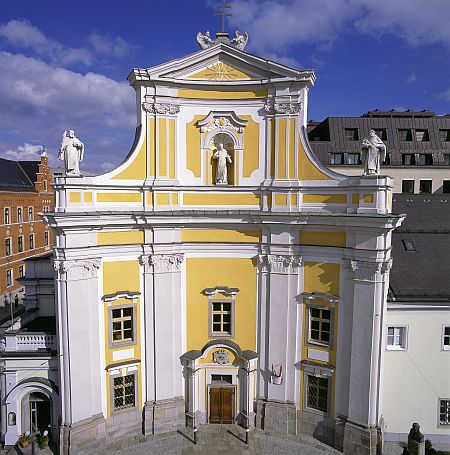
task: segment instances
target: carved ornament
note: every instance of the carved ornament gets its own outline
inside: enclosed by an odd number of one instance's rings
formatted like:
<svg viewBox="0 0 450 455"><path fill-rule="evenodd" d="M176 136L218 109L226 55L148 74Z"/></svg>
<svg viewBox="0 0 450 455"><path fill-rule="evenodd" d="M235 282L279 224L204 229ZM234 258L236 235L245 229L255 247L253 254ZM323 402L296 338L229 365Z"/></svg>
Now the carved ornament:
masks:
<svg viewBox="0 0 450 455"><path fill-rule="evenodd" d="M205 126L201 127L201 133L214 131L216 130L222 132L220 131L225 131L230 130L235 131L240 133L244 132L242 127L237 127L232 124L229 119L224 117L214 119L208 126Z"/></svg>
<svg viewBox="0 0 450 455"><path fill-rule="evenodd" d="M174 115L179 113L180 109L179 105L166 103L154 103L144 102L142 106L144 110L148 113L153 114L170 115Z"/></svg>
<svg viewBox="0 0 450 455"><path fill-rule="evenodd" d="M145 255L141 256L140 261L144 268L144 273L150 273L153 266L153 271L156 273L163 273L179 271L184 258L182 254L165 255L161 254L162 255Z"/></svg>
<svg viewBox="0 0 450 455"><path fill-rule="evenodd" d="M383 282L383 275L389 272L389 271L392 266L392 259L385 262L377 262L361 261L351 260L348 262L347 269L349 272L350 276L354 281L377 282Z"/></svg>
<svg viewBox="0 0 450 455"><path fill-rule="evenodd" d="M266 102L264 108L267 113L271 115L276 114L297 114L301 109L301 103L293 103L295 102L287 103L274 103Z"/></svg>
<svg viewBox="0 0 450 455"><path fill-rule="evenodd" d="M268 272L286 274L297 273L299 268L302 264L302 256L286 255L260 255L258 259L260 270L263 272Z"/></svg>
<svg viewBox="0 0 450 455"><path fill-rule="evenodd" d="M222 365L230 363L230 356L228 352L223 349L221 349L214 352L213 353L213 362Z"/></svg>
<svg viewBox="0 0 450 455"><path fill-rule="evenodd" d="M97 272L101 265L101 260L97 258L93 259L77 260L58 260L54 261L54 268L57 272L66 274L66 280L75 280L95 278L97 277Z"/></svg>

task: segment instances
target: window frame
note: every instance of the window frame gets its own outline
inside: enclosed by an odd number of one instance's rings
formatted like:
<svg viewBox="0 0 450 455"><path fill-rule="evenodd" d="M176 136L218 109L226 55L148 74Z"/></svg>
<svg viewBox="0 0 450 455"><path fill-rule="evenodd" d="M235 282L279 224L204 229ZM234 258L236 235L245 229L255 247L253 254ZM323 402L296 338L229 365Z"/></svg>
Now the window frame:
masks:
<svg viewBox="0 0 450 455"><path fill-rule="evenodd" d="M344 126L344 140L348 142L354 142L359 140L359 128L350 128L352 127L346 128ZM352 133L352 137L350 139L347 133L350 132Z"/></svg>
<svg viewBox="0 0 450 455"><path fill-rule="evenodd" d="M25 277L25 266L26 265L22 264L18 266L19 278Z"/></svg>
<svg viewBox="0 0 450 455"><path fill-rule="evenodd" d="M419 182L419 194L432 194L433 192L433 183L432 179L420 179ZM422 191L422 183L426 184L425 183L425 182L430 185L430 191Z"/></svg>
<svg viewBox="0 0 450 455"><path fill-rule="evenodd" d="M44 246L49 246L50 243L49 238L49 231L45 230L44 233Z"/></svg>
<svg viewBox="0 0 450 455"><path fill-rule="evenodd" d="M331 408L331 400L332 378L331 376L315 375L313 372L305 370L304 373L304 384L305 384L303 392L303 410L325 416L330 414ZM326 411L316 408L308 406L309 386L309 376L319 379L327 379L327 409Z"/></svg>
<svg viewBox="0 0 450 455"><path fill-rule="evenodd" d="M357 166L362 164L361 157L361 153L357 152L348 152L347 155L347 164L353 166ZM350 157L354 157L357 156L356 164L355 162L350 162Z"/></svg>
<svg viewBox="0 0 450 455"><path fill-rule="evenodd" d="M11 268L6 270L6 286L7 288L12 287L14 282L13 269ZM8 285L8 275L10 278L10 282Z"/></svg>
<svg viewBox="0 0 450 455"><path fill-rule="evenodd" d="M36 249L35 239L35 235L36 234L33 233L29 234L29 249L30 251Z"/></svg>
<svg viewBox="0 0 450 455"><path fill-rule="evenodd" d="M16 209L16 220L18 224L19 224L23 223L23 208L22 206L18 206Z"/></svg>
<svg viewBox="0 0 450 455"><path fill-rule="evenodd" d="M338 152L330 152L329 157L330 166L331 165L341 165L345 164L344 153ZM341 159L339 163L334 162L334 157L339 155Z"/></svg>
<svg viewBox="0 0 450 455"><path fill-rule="evenodd" d="M112 304L108 305L108 322L109 334L108 338L109 342L109 348L113 349L115 348L122 347L133 346L137 345L137 304L135 300L129 302L131 303L119 304ZM113 323L112 310L123 309L125 308L132 308L132 322L133 326L132 328L133 336L133 340L129 340L113 341Z"/></svg>
<svg viewBox="0 0 450 455"><path fill-rule="evenodd" d="M5 257L9 257L13 255L12 240L12 238L10 237L6 237L5 240Z"/></svg>
<svg viewBox="0 0 450 455"><path fill-rule="evenodd" d="M430 142L430 138L429 131L427 128L419 128L414 130L414 135L416 143L417 142ZM423 134L422 139L419 139L418 136L418 132L419 134L421 133Z"/></svg>
<svg viewBox="0 0 450 455"><path fill-rule="evenodd" d="M398 128L397 130L397 134L399 142L413 142L413 134L413 130L410 128ZM406 138L404 139L401 138L401 132L405 132L406 134Z"/></svg>
<svg viewBox="0 0 450 455"><path fill-rule="evenodd" d="M446 324L444 324L442 325L441 344L441 350L444 351L450 351L450 325ZM449 345L445 345L444 342L446 337L449 337ZM446 335L445 333L445 329L448 328L449 330L449 335Z"/></svg>
<svg viewBox="0 0 450 455"><path fill-rule="evenodd" d="M3 219L4 223L4 225L10 225L11 223L11 208L9 207L4 207L3 213L4 217Z"/></svg>
<svg viewBox="0 0 450 455"><path fill-rule="evenodd" d="M402 166L414 166L418 163L416 163L416 158L415 153L403 153L401 154L402 160ZM405 158L406 156L410 156L411 158L411 162L409 163L405 163Z"/></svg>
<svg viewBox="0 0 450 455"><path fill-rule="evenodd" d="M406 352L408 349L409 327L407 324L399 325L391 325L391 324L386 326L385 347L386 351L402 352ZM390 345L388 344L389 332L389 328L399 329L403 329L403 344L401 345ZM394 332L394 336L395 338L395 334Z"/></svg>
<svg viewBox="0 0 450 455"><path fill-rule="evenodd" d="M209 338L216 338L233 339L235 336L235 298L233 296L227 298L223 297L217 298L208 298L208 334ZM214 315L213 306L214 303L230 303L230 333L220 332L214 332L213 327L213 313Z"/></svg>
<svg viewBox="0 0 450 455"><path fill-rule="evenodd" d="M306 345L314 347L325 347L330 350L334 349L333 348L334 342L334 312L335 308L331 306L326 304L321 305L306 303L306 327L307 329L305 335L306 336L305 343ZM330 327L330 338L328 342L317 340L311 338L311 310L313 309L326 310L330 311L330 321L329 319Z"/></svg>
<svg viewBox="0 0 450 455"><path fill-rule="evenodd" d="M415 180L413 179L402 179L402 194L414 194L415 192ZM404 191L404 183L407 182L412 182L412 191L410 192L408 191Z"/></svg>
<svg viewBox="0 0 450 455"><path fill-rule="evenodd" d="M439 129L439 136L440 142L450 142L450 129L448 129L442 128L444 129Z"/></svg>
<svg viewBox="0 0 450 455"><path fill-rule="evenodd" d="M17 239L18 253L20 253L24 252L24 235L19 235Z"/></svg>
<svg viewBox="0 0 450 455"><path fill-rule="evenodd" d="M33 206L29 206L28 209L28 221L34 221L34 208Z"/></svg>
<svg viewBox="0 0 450 455"><path fill-rule="evenodd" d="M115 414L125 412L131 410L137 409L139 407L138 398L138 385L139 387L138 378L138 372L134 368L131 372L129 367L127 373L128 374L123 375L118 372L115 374L110 374L110 410L111 414ZM115 409L114 396L114 378L125 377L127 376L134 376L134 406L125 407L120 409Z"/></svg>
<svg viewBox="0 0 450 455"><path fill-rule="evenodd" d="M438 398L438 405L437 420L437 424L438 428L449 428L450 426L450 398ZM440 410L442 401L448 402L449 415L448 418L448 423L442 423L441 418L441 412Z"/></svg>
<svg viewBox="0 0 450 455"><path fill-rule="evenodd" d="M419 166L432 166L434 162L432 153L419 153L418 155L418 159L415 163ZM421 162L421 158L424 157L424 161L423 165ZM429 163L426 162L429 161Z"/></svg>

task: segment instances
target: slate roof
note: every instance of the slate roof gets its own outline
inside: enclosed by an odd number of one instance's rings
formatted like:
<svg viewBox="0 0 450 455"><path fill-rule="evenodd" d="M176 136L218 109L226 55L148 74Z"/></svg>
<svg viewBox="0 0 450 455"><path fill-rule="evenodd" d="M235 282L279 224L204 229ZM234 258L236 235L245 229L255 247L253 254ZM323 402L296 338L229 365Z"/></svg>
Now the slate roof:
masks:
<svg viewBox="0 0 450 455"><path fill-rule="evenodd" d="M35 191L34 183L37 179L36 175L39 169L39 161L16 161L0 158L0 190L9 191Z"/></svg>
<svg viewBox="0 0 450 455"><path fill-rule="evenodd" d="M400 228L394 231L392 238L392 247L393 265L390 275L390 284L389 301L397 300L416 302L450 302L450 194L394 194L393 203L393 213L407 213L406 218ZM403 241L411 241L414 251L407 251Z"/></svg>

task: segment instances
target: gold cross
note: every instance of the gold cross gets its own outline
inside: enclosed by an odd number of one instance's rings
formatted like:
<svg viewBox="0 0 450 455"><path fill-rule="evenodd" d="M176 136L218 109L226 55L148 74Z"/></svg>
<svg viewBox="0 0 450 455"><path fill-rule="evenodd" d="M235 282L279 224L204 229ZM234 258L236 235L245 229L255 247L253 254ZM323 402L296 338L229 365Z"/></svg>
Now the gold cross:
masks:
<svg viewBox="0 0 450 455"><path fill-rule="evenodd" d="M216 16L222 16L222 32L225 32L225 17L228 16L232 16L232 14L230 11L229 13L225 12L227 9L231 9L231 5L225 3L225 0L222 0L222 3L219 5L215 5L216 11L214 14Z"/></svg>

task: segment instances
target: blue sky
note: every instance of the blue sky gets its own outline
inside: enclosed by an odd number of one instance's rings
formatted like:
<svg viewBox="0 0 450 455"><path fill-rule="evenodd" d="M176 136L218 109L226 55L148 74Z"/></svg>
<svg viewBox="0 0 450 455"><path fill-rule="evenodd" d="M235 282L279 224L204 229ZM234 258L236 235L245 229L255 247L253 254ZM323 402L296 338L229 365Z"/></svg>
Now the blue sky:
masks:
<svg viewBox="0 0 450 455"><path fill-rule="evenodd" d="M134 95L126 79L132 67L148 67L191 53L197 49L195 38L197 32L209 29L214 34L220 27L220 19L213 15L214 0L202 0L159 2L147 0L139 3L99 0L78 0L74 2L46 0L1 0L0 5L0 156L12 159L38 159L41 144L45 142L52 164L56 164L57 151L64 129L73 129L86 146L84 169L107 171L119 164L127 154L133 141L136 120ZM246 51L294 66L316 69L317 83L310 93L308 119L322 120L328 116L358 116L372 109L428 109L440 114L450 113L450 0L231 0L233 15L227 23L227 31L247 31L251 37Z"/></svg>

